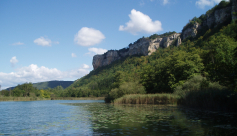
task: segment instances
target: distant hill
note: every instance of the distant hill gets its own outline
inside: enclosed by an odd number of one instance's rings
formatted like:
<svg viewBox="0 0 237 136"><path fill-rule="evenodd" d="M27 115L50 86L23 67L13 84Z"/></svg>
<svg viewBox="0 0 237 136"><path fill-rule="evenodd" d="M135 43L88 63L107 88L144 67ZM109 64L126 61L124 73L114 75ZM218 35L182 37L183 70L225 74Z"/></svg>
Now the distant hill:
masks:
<svg viewBox="0 0 237 136"><path fill-rule="evenodd" d="M64 89L71 85L74 81L49 81L45 82L33 83L33 86L37 88L38 89L42 89L53 88L58 86L62 86Z"/></svg>
<svg viewBox="0 0 237 136"><path fill-rule="evenodd" d="M56 81L49 81L36 83L32 83L34 84L32 85L38 89L42 89L53 88L58 86L62 86L64 89L71 85L74 81L60 81L54 80ZM11 89L12 90L16 87L10 87L4 90L10 90Z"/></svg>

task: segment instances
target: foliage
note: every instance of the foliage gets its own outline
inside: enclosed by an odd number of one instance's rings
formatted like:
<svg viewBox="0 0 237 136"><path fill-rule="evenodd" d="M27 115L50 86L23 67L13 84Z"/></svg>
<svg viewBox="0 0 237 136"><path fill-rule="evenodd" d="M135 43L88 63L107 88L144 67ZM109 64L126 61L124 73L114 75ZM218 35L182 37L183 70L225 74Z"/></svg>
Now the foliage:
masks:
<svg viewBox="0 0 237 136"><path fill-rule="evenodd" d="M237 37L237 25L233 20L231 24L228 18L226 21L212 29L202 27L195 38L186 38L178 47L174 46L170 46L167 48L160 48L149 56L129 56L116 61L111 64L92 71L84 77L74 82L71 86L64 90L63 96L77 97L81 96L85 97L90 96L107 96L105 101L111 101L126 94L127 91L123 92L121 88L124 84L134 83L138 83L138 82L144 86L146 93L173 93L183 97L189 95L189 92L200 94L204 97L207 95L208 89L219 92L219 94L224 94L222 90L227 90L227 92L232 92L236 89L237 76L236 72L237 68L237 47L236 43ZM193 18L194 23L202 21L206 18L206 15L202 15L198 18ZM156 38L160 35L154 34L148 38L151 39ZM128 88L132 90L132 84ZM215 99L209 95L209 99ZM162 35L171 34L170 32ZM193 91L198 89L198 92ZM197 75L203 75L198 77Z"/></svg>
<svg viewBox="0 0 237 136"><path fill-rule="evenodd" d="M36 97L44 98L59 97L63 96L64 90L62 86L58 86L54 88L49 88L44 90L42 89L40 90L33 86L35 85L31 83L25 83L20 85L19 85L13 88L15 89L11 90L2 90L0 93L0 95L4 96L13 97L31 97L35 99L36 99Z"/></svg>
<svg viewBox="0 0 237 136"><path fill-rule="evenodd" d="M123 96L127 94L145 94L146 92L145 93L145 89L140 83L139 85L138 81L136 82L124 82L117 88L112 89L109 94L107 98L106 96L106 102L110 102L113 101L113 100Z"/></svg>
<svg viewBox="0 0 237 136"><path fill-rule="evenodd" d="M203 78L200 74L188 80L181 86L176 87L174 94L180 96L180 99L178 100L178 104L180 104L193 107L209 109L222 110L231 110L236 109L233 107L236 107L236 102L237 94L230 90L226 87L222 86L217 82L212 82L208 81L204 76Z"/></svg>
<svg viewBox="0 0 237 136"><path fill-rule="evenodd" d="M142 84L146 87L147 93L154 93L169 92L173 92L173 88L181 84L186 80L197 74L201 72L204 67L201 59L199 55L197 54L188 53L184 51L177 51L165 58L161 58L156 60L154 63L156 65L147 65L143 70L141 74L141 80Z"/></svg>

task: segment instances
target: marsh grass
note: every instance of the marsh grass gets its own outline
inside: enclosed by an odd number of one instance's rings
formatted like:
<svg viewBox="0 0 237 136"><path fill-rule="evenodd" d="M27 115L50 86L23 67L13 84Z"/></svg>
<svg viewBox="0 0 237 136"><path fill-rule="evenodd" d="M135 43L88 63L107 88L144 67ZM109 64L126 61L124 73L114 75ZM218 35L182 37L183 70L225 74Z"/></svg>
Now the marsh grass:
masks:
<svg viewBox="0 0 237 136"><path fill-rule="evenodd" d="M133 94L125 95L122 97L118 98L113 101L114 104L166 104L183 105L187 107L202 109L208 110L229 111L237 111L236 107L237 105L237 92L232 91L226 87L222 86L217 82L211 82L206 79L207 78L200 76L202 75L198 75L186 81L183 85L179 86L175 89L174 93L170 94L169 93L153 94Z"/></svg>
<svg viewBox="0 0 237 136"><path fill-rule="evenodd" d="M180 97L177 104L195 108L198 108L212 110L225 110L232 111L236 110L237 102L237 94L226 87L222 86L217 82L211 82L207 81L207 79L199 75L192 78L187 81L181 86L179 86L175 89L174 94L179 95Z"/></svg>
<svg viewBox="0 0 237 136"><path fill-rule="evenodd" d="M117 99L115 99L113 103L116 104L177 104L177 102L179 98L179 96L177 95L165 93L161 93L163 94L134 94L124 95L124 96Z"/></svg>
<svg viewBox="0 0 237 136"><path fill-rule="evenodd" d="M0 101L31 101L46 100L104 100L104 97L56 97L50 98L34 97L0 97Z"/></svg>
<svg viewBox="0 0 237 136"><path fill-rule="evenodd" d="M231 91L226 89L208 88L204 89L202 89L189 91L186 95L182 97L178 100L178 104L181 105L182 105L195 108L207 109L214 110L221 110L236 111L237 99L237 95Z"/></svg>

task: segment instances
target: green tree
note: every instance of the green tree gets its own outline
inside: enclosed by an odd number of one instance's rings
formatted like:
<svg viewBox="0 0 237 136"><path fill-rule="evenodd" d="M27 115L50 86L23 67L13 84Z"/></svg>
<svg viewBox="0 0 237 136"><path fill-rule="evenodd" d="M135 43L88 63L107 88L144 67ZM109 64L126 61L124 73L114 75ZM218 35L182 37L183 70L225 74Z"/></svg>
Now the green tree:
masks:
<svg viewBox="0 0 237 136"><path fill-rule="evenodd" d="M227 86L233 89L234 88L236 87L236 82L237 80L235 76L237 72L236 65L237 62L234 55L235 53L235 49L237 46L237 41L236 43L233 39L226 36L222 34L220 34L216 36L212 36L210 40L207 45L210 48L208 53L207 54L208 59L209 61L206 67L207 67L208 72L210 75L210 79L212 79L214 81L219 81L221 85Z"/></svg>

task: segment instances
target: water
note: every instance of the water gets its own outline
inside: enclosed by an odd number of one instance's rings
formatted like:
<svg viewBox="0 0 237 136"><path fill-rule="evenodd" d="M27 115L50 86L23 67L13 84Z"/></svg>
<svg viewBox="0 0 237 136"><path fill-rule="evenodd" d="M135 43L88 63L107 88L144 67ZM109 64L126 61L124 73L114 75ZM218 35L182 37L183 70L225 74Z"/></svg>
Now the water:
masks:
<svg viewBox="0 0 237 136"><path fill-rule="evenodd" d="M194 110L176 106L148 105L116 105L104 104L102 100L55 100L53 101L38 101L16 102L0 102L0 135L87 135L147 135L184 136L198 136L198 135L202 136L207 135L211 136L220 135L228 135L232 136L237 135L237 117L236 113L229 113L213 112Z"/></svg>

